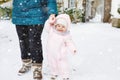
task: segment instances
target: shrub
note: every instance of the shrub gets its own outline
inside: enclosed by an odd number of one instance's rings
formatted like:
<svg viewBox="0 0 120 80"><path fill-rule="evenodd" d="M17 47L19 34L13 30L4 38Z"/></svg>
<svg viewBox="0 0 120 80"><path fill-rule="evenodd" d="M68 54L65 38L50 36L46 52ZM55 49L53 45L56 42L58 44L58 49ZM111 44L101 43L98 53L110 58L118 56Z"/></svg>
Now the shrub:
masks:
<svg viewBox="0 0 120 80"><path fill-rule="evenodd" d="M75 23L80 22L84 22L84 13L82 9L74 8L67 8L62 12L68 14L70 17L72 22Z"/></svg>
<svg viewBox="0 0 120 80"><path fill-rule="evenodd" d="M1 20L6 19L4 20L8 19L11 19L12 13L12 9L10 8L5 7L5 8L0 7L0 19L3 19Z"/></svg>

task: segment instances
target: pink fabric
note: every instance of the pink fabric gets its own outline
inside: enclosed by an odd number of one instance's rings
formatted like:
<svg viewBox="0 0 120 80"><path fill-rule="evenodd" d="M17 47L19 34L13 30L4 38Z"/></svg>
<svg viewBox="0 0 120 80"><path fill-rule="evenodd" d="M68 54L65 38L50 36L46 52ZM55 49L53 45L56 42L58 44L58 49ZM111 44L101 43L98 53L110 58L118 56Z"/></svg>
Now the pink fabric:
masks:
<svg viewBox="0 0 120 80"><path fill-rule="evenodd" d="M56 19L57 19L61 18L66 20L68 23L67 22L68 26L67 27L69 32L70 28L71 22L69 15L65 14L61 14L57 16Z"/></svg>
<svg viewBox="0 0 120 80"><path fill-rule="evenodd" d="M63 77L68 77L69 75L69 69L68 62L66 56L67 58L67 50L70 50L72 54L74 51L75 49L76 51L76 49L73 42L70 34L69 31L63 34L56 31L55 32L54 26L50 26L49 21L48 19L45 24L45 28L49 34L48 33L47 46L46 44L47 54L46 52L48 59L49 62L48 62L51 69L51 73L54 75L61 75ZM63 17L64 19L64 17L67 18L64 16L59 15L61 16L59 16L55 19ZM68 28L70 25L69 18L66 20L69 20L68 23L69 21L68 26L69 24Z"/></svg>

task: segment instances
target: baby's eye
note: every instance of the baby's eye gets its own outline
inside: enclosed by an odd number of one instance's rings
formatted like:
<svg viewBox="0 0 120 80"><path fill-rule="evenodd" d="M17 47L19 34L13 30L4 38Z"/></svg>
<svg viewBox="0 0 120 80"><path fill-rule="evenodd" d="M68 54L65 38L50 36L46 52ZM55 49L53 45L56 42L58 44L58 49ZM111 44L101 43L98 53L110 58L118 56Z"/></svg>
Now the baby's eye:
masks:
<svg viewBox="0 0 120 80"><path fill-rule="evenodd" d="M60 25L57 26L60 27Z"/></svg>

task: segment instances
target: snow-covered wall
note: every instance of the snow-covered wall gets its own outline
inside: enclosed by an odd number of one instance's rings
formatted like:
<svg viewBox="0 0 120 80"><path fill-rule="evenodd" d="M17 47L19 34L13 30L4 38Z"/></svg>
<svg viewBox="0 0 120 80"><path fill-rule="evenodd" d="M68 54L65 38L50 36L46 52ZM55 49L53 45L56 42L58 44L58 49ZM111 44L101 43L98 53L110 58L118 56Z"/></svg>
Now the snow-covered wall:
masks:
<svg viewBox="0 0 120 80"><path fill-rule="evenodd" d="M83 9L83 8L82 4L83 0L78 0L78 8Z"/></svg>
<svg viewBox="0 0 120 80"><path fill-rule="evenodd" d="M82 9L83 8L82 5L82 1L84 0L77 0L78 4L77 5L78 8ZM68 0L64 0L64 8L68 8L68 3L69 5L71 4L67 2L69 1Z"/></svg>
<svg viewBox="0 0 120 80"><path fill-rule="evenodd" d="M119 6L120 8L120 0L112 0L112 1L111 14L112 14L114 18L120 18L120 14L118 14L117 10Z"/></svg>
<svg viewBox="0 0 120 80"><path fill-rule="evenodd" d="M64 8L68 8L68 0L65 0L64 3Z"/></svg>

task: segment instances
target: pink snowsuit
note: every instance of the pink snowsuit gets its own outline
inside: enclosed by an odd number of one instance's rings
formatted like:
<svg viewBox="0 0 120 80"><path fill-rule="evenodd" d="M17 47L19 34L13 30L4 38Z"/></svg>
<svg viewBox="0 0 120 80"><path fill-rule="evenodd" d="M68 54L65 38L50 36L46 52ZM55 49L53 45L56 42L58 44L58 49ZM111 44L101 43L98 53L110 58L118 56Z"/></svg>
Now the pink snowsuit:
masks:
<svg viewBox="0 0 120 80"><path fill-rule="evenodd" d="M70 25L70 20L69 16L65 14L60 14L62 15L59 15L55 18L57 19L59 18L63 18L67 20L68 24L67 28L67 32L63 33L61 33L57 31L56 31L54 26L50 26L49 21L48 19L45 24L45 28L48 32L49 33L48 36L47 43L46 48L47 46L46 50L47 48L47 55L48 59L49 63L48 61L51 71L52 75L60 75L64 78L70 77L69 76L69 71L68 62L66 56L67 58L67 50L69 50L73 53L76 49L72 40L69 29Z"/></svg>

